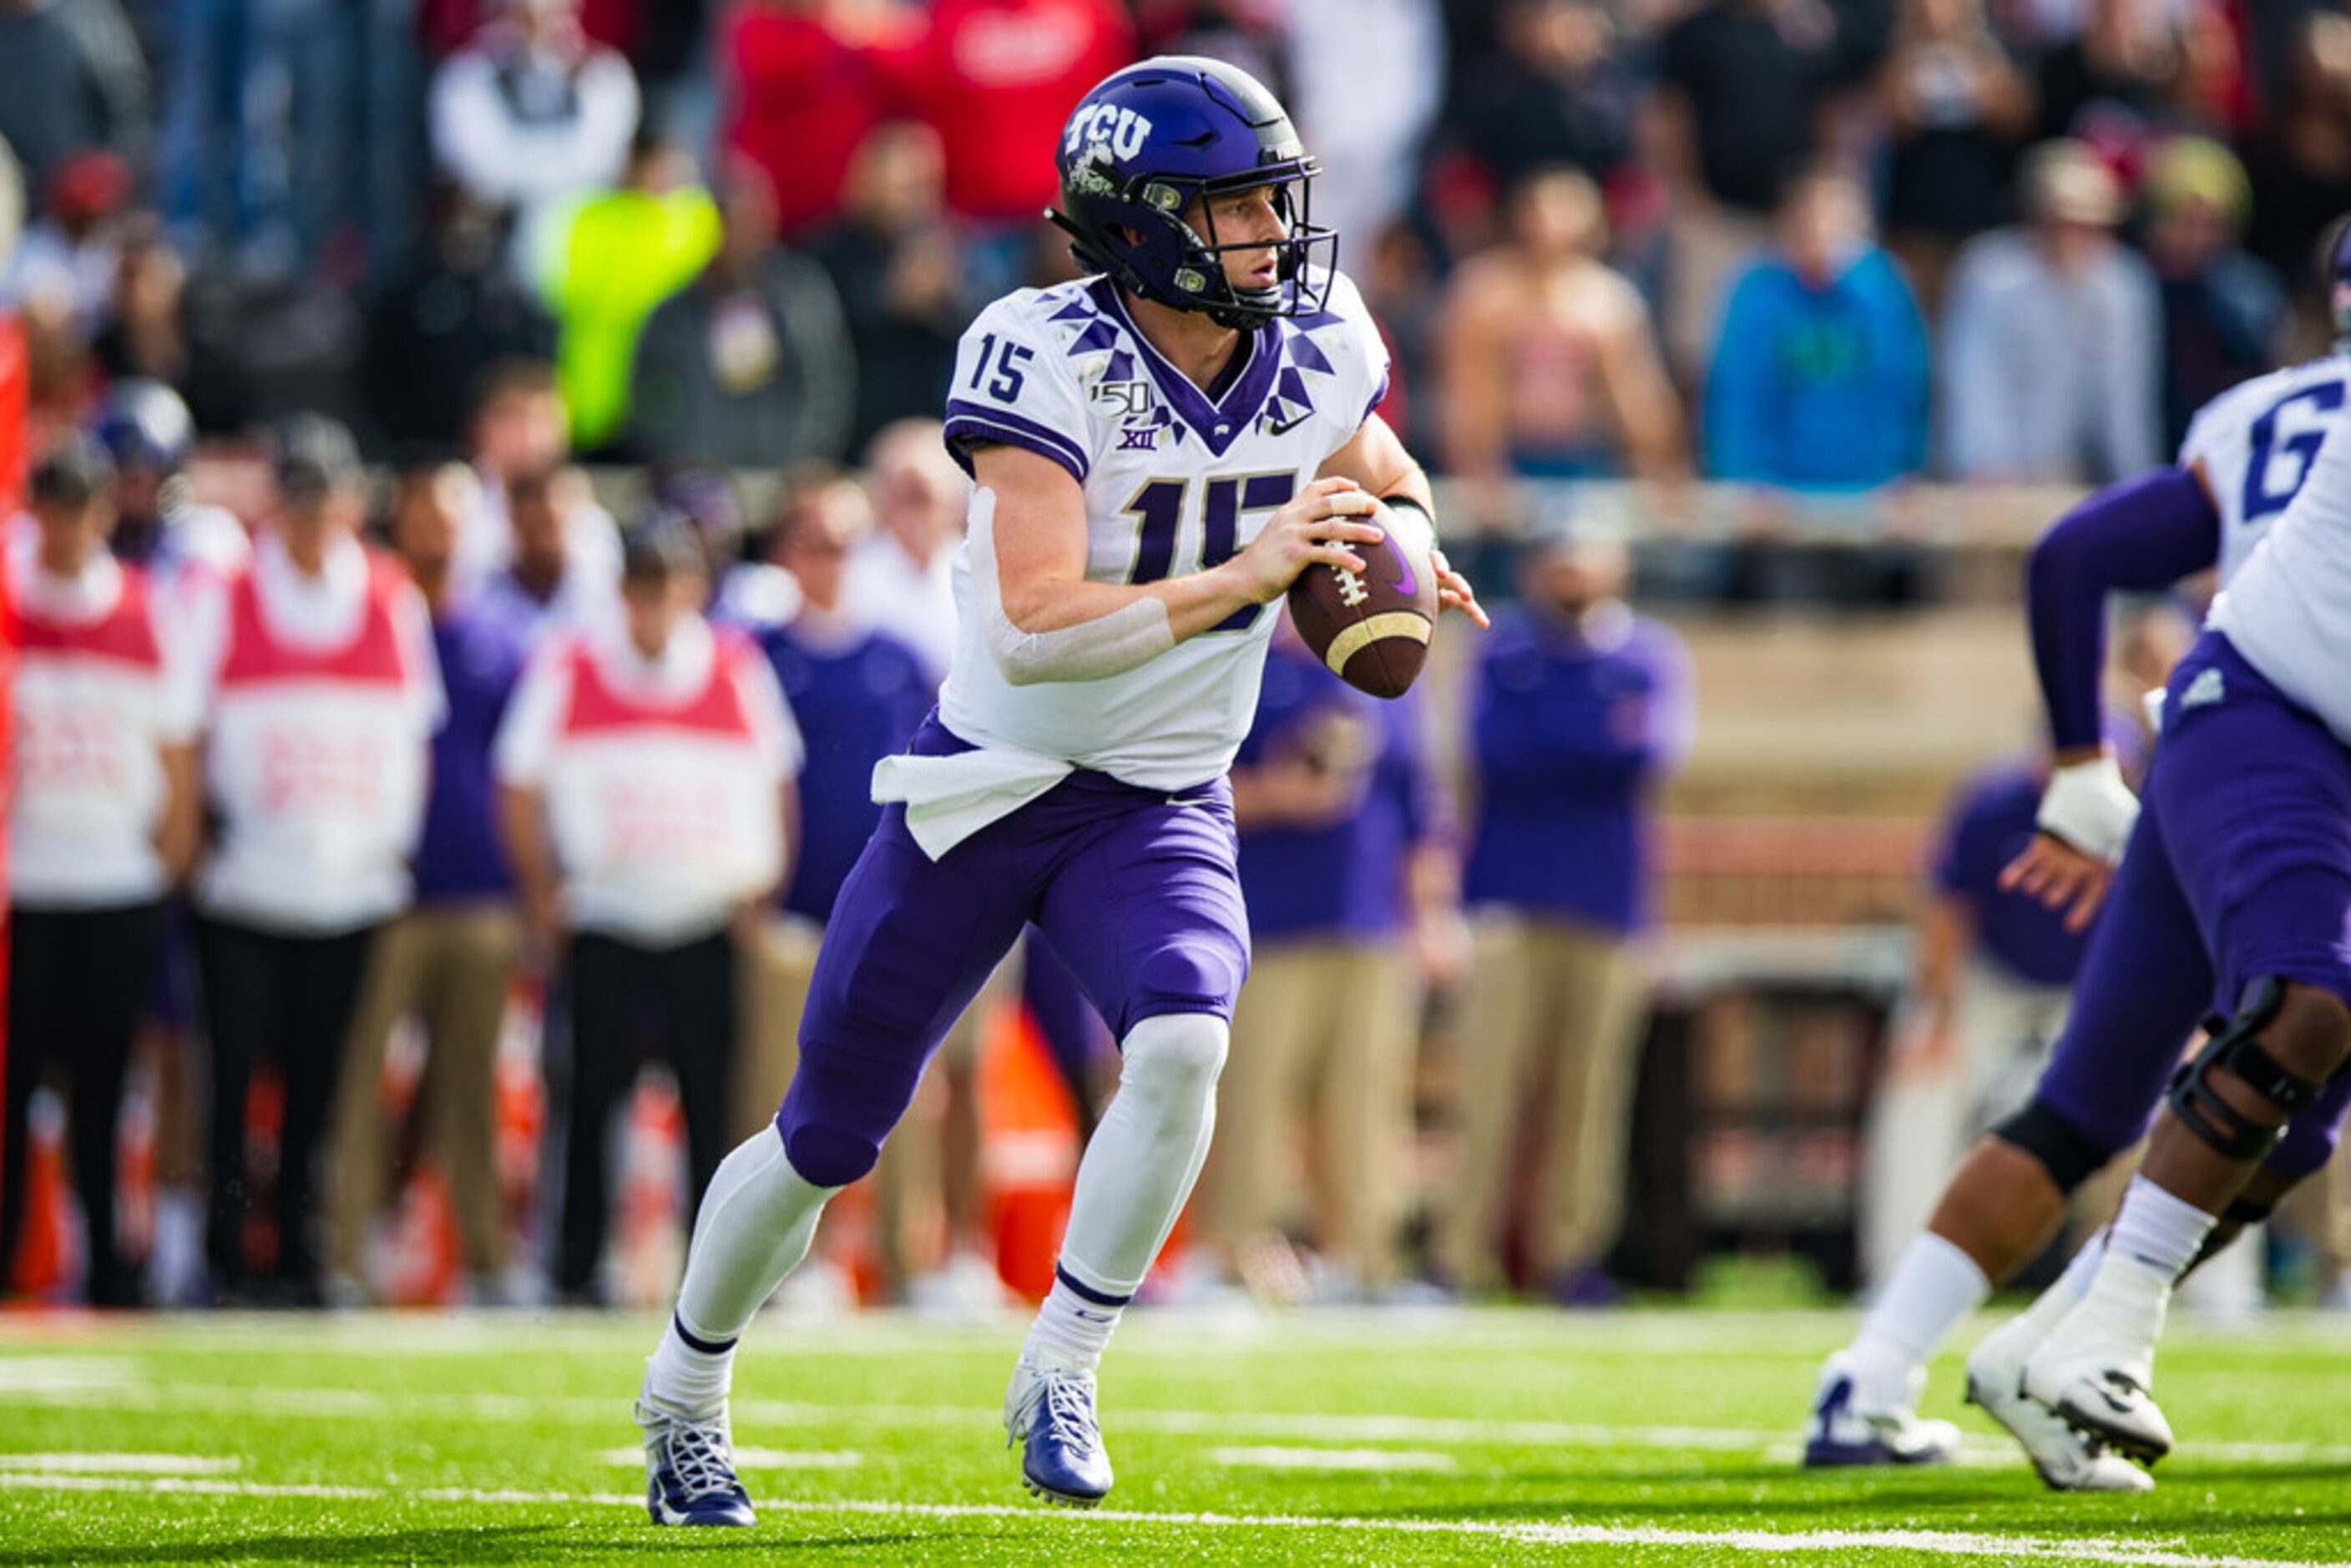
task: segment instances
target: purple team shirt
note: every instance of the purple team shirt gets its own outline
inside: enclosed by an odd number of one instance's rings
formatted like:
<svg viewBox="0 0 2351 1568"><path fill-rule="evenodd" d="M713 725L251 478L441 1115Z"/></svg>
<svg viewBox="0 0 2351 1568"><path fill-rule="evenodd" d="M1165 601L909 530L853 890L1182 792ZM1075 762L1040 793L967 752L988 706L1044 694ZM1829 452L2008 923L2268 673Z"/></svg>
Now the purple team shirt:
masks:
<svg viewBox="0 0 2351 1568"><path fill-rule="evenodd" d="M1362 747L1370 776L1360 806L1343 820L1324 827L1243 830L1238 860L1254 941L1327 936L1373 941L1395 932L1406 912L1405 865L1409 851L1434 831L1436 814L1433 776L1419 748L1419 702L1413 696L1387 703L1348 687L1302 649L1277 640L1270 651L1253 725L1237 757L1237 768L1249 768L1290 747Z"/></svg>
<svg viewBox="0 0 2351 1568"><path fill-rule="evenodd" d="M838 642L812 637L796 622L759 632L758 643L773 667L803 739L806 756L798 784L802 826L801 853L786 887L782 907L821 924L830 922L841 886L880 819L881 808L872 800L872 777L875 762L904 748L932 706L935 693L919 655L907 644L885 633L864 630Z"/></svg>
<svg viewBox="0 0 2351 1568"><path fill-rule="evenodd" d="M1979 950L2015 978L2034 987L2070 987L2079 971L2088 937L2064 929L2064 914L2026 894L2001 891L1997 882L2001 870L2032 843L2044 780L2038 771L2020 763L2006 761L1978 773L1962 786L1945 821L1931 874L1938 889L1965 900L1973 910Z"/></svg>
<svg viewBox="0 0 2351 1568"><path fill-rule="evenodd" d="M1688 743L1691 690L1687 650L1671 630L1627 612L1596 642L1550 612L1523 606L1499 613L1485 639L1474 682L1471 737L1479 784L1477 821L1463 883L1469 904L1509 906L1628 934L1648 923L1652 788L1674 766Z"/></svg>
<svg viewBox="0 0 2351 1568"><path fill-rule="evenodd" d="M419 904L498 898L510 891L511 881L496 827L491 760L492 746L528 654L519 630L476 602L435 613L433 635L446 699L446 720L432 741L432 776L413 873Z"/></svg>

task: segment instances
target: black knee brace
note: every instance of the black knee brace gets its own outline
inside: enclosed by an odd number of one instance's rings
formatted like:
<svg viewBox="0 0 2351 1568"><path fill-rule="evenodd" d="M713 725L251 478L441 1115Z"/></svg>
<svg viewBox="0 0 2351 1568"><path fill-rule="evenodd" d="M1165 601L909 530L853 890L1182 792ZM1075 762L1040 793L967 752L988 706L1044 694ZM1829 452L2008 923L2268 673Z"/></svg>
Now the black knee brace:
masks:
<svg viewBox="0 0 2351 1568"><path fill-rule="evenodd" d="M2283 1124L2314 1099L2324 1086L2286 1071L2261 1045L2258 1034L2277 1018L2284 998L2284 984L2274 977L2254 982L2250 999L2233 1018L2207 1020L2210 1039L2205 1049L2173 1075L2168 1102L2176 1117L2190 1131L2227 1158L2237 1161L2257 1160L2267 1155L2283 1136ZM2214 1068L2223 1066L2282 1113L2279 1126L2264 1127L2251 1120L2212 1090L2208 1080Z"/></svg>
<svg viewBox="0 0 2351 1568"><path fill-rule="evenodd" d="M2112 1158L2114 1153L2084 1135L2060 1114L2035 1100L1989 1130L1993 1134L2040 1162L2062 1193L2070 1194Z"/></svg>

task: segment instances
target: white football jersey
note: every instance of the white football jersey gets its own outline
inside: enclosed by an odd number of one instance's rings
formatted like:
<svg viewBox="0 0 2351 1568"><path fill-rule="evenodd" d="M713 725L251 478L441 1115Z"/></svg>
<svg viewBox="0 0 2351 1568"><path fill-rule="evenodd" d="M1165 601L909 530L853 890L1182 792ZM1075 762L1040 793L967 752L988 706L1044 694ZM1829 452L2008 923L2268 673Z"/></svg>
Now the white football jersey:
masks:
<svg viewBox="0 0 2351 1568"><path fill-rule="evenodd" d="M2193 418L2179 452L2179 466L2201 468L2220 517L2219 580L2226 585L2304 484L2327 433L2335 426L2351 381L2351 356L2336 354L2253 378L2212 399Z"/></svg>
<svg viewBox="0 0 2351 1568"><path fill-rule="evenodd" d="M2316 452L2304 459L2308 470L2296 493L2233 573L2213 607L2208 624L2226 634L2240 653L2288 697L2319 716L2337 737L2351 745L2351 439L2320 440L2314 432L2302 439ZM2343 382L2314 394L2325 400L2323 430L2336 431L2344 419Z"/></svg>
<svg viewBox="0 0 2351 1568"><path fill-rule="evenodd" d="M1387 354L1354 287L1335 273L1322 311L1270 322L1248 334L1217 396L1207 395L1161 358L1132 323L1116 288L1102 277L1007 296L985 311L964 336L946 415L946 438L967 465L972 445L1016 444L1060 463L1082 486L1089 522L1089 580L1136 584L1196 572L1232 558L1359 430L1387 388ZM967 546L955 563L960 634L940 703L947 728L974 744L1096 769L1144 788L1179 790L1223 775L1250 725L1277 606L1257 606L1129 672L1095 681L1011 685L985 643Z"/></svg>

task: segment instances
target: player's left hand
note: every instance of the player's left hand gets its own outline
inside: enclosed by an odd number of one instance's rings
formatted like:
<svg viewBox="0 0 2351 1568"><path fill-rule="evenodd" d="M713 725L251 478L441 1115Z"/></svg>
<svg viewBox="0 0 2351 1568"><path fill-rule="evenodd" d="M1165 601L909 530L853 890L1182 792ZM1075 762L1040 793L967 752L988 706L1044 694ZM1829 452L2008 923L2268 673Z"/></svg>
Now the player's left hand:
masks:
<svg viewBox="0 0 2351 1568"><path fill-rule="evenodd" d="M1998 884L2003 892L2022 893L2064 913L2066 930L2079 932L2086 928L2103 899L2115 868L2106 859L2085 853L2046 831L2037 833L2028 847L2001 871Z"/></svg>
<svg viewBox="0 0 2351 1568"><path fill-rule="evenodd" d="M1467 580L1452 569L1441 549L1432 547L1428 553L1429 561L1437 579L1439 612L1448 610L1463 614L1480 629L1490 628L1490 619L1479 602L1473 589Z"/></svg>

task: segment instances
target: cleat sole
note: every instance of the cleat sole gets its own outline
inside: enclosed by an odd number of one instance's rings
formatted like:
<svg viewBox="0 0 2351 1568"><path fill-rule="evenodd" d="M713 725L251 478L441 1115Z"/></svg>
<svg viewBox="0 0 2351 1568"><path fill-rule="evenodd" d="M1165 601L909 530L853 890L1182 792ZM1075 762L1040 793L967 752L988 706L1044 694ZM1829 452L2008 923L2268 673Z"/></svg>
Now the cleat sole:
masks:
<svg viewBox="0 0 2351 1568"><path fill-rule="evenodd" d="M2169 1453L2171 1442L2157 1439L2135 1428L2121 1427L2101 1418L2101 1414L2067 1396L2054 1408L2054 1413L2077 1433L2150 1469Z"/></svg>
<svg viewBox="0 0 2351 1568"><path fill-rule="evenodd" d="M1032 1496L1051 1506L1082 1510L1097 1507L1103 1500L1100 1497L1085 1497L1062 1493L1045 1487L1024 1474L1021 1479L1025 1488Z"/></svg>

